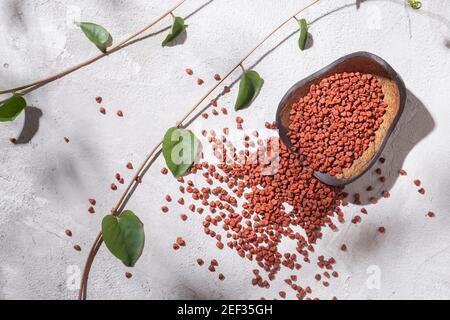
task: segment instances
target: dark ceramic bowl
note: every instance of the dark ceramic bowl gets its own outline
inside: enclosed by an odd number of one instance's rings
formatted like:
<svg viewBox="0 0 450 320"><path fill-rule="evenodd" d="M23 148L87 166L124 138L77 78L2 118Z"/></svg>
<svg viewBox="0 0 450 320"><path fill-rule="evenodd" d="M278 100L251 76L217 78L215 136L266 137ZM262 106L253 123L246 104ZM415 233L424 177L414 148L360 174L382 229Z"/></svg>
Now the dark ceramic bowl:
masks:
<svg viewBox="0 0 450 320"><path fill-rule="evenodd" d="M356 180L372 167L381 154L386 143L389 137L393 131L404 109L406 98L406 88L402 79L392 67L383 59L373 54L366 52L355 52L341 58L297 83L289 89L282 99L277 110L276 117L280 138L287 147L291 149L290 139L287 135L290 123L289 115L292 105L308 93L309 89L312 84L318 84L320 80L336 73L351 72L371 73L376 77L381 84L384 95L384 100L388 105L386 114L383 116L384 120L379 130L377 130L375 140L364 153L361 157L355 160L351 168L345 169L342 174L334 176L321 172L314 172L314 176L326 184L334 186L343 186Z"/></svg>

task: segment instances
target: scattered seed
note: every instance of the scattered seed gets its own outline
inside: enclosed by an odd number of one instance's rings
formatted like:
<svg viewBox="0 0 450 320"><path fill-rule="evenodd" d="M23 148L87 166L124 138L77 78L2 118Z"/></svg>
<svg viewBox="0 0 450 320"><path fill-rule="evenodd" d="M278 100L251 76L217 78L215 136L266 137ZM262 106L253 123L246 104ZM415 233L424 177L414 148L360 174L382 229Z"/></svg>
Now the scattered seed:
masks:
<svg viewBox="0 0 450 320"><path fill-rule="evenodd" d="M431 217L435 217L435 214L431 211L430 210L427 214L427 216L431 218Z"/></svg>
<svg viewBox="0 0 450 320"><path fill-rule="evenodd" d="M133 166L131 162L129 162L126 164L126 168L132 170L133 168Z"/></svg>
<svg viewBox="0 0 450 320"><path fill-rule="evenodd" d="M286 296L286 292L284 291L280 291L279 294L280 297L284 299Z"/></svg>
<svg viewBox="0 0 450 320"><path fill-rule="evenodd" d="M115 183L112 183L111 186L110 186L113 191L117 190L117 187Z"/></svg>
<svg viewBox="0 0 450 320"><path fill-rule="evenodd" d="M197 83L198 85L202 85L204 82L201 78L197 78Z"/></svg>
<svg viewBox="0 0 450 320"><path fill-rule="evenodd" d="M128 272L125 272L125 276L128 280L129 279L132 277L132 273Z"/></svg>
<svg viewBox="0 0 450 320"><path fill-rule="evenodd" d="M385 233L385 227L382 226L378 228L379 233Z"/></svg>
<svg viewBox="0 0 450 320"><path fill-rule="evenodd" d="M185 214L181 214L180 216L181 220L186 221L188 218L189 217Z"/></svg>
<svg viewBox="0 0 450 320"><path fill-rule="evenodd" d="M425 194L425 189L423 188L421 188L417 191L421 194Z"/></svg>
<svg viewBox="0 0 450 320"><path fill-rule="evenodd" d="M214 78L216 81L220 81L221 79L220 75L216 73L214 76Z"/></svg>
<svg viewBox="0 0 450 320"><path fill-rule="evenodd" d="M17 143L17 139L12 137L13 138L9 138L9 140L12 144L16 144Z"/></svg>
<svg viewBox="0 0 450 320"><path fill-rule="evenodd" d="M193 70L190 68L186 68L185 71L188 75L192 75L193 74Z"/></svg>
<svg viewBox="0 0 450 320"><path fill-rule="evenodd" d="M179 246L185 246L186 242L185 244L185 240L181 237L177 237L176 242Z"/></svg>
<svg viewBox="0 0 450 320"><path fill-rule="evenodd" d="M407 173L404 169L400 169L399 172L399 174L403 176L407 175Z"/></svg>
<svg viewBox="0 0 450 320"><path fill-rule="evenodd" d="M68 137L64 137L64 141L67 143L71 142L70 141Z"/></svg>
<svg viewBox="0 0 450 320"><path fill-rule="evenodd" d="M80 245L76 244L78 245L74 245L73 248L77 251L81 251L81 249Z"/></svg>
<svg viewBox="0 0 450 320"><path fill-rule="evenodd" d="M221 272L218 276L219 280L222 281L226 278L225 277Z"/></svg>
<svg viewBox="0 0 450 320"><path fill-rule="evenodd" d="M389 198L390 197L390 193L388 191L384 191L383 190L382 195L384 198Z"/></svg>
<svg viewBox="0 0 450 320"><path fill-rule="evenodd" d="M116 114L118 115L116 116L123 117L123 111L122 110L118 110Z"/></svg>
<svg viewBox="0 0 450 320"><path fill-rule="evenodd" d="M418 179L417 179L413 181L416 186L420 186L421 185L421 181Z"/></svg>
<svg viewBox="0 0 450 320"><path fill-rule="evenodd" d="M96 102L100 104L102 101L102 97L98 96L96 97L95 98Z"/></svg>
<svg viewBox="0 0 450 320"><path fill-rule="evenodd" d="M95 213L95 210L92 206L88 208L88 212L92 214Z"/></svg>
<svg viewBox="0 0 450 320"><path fill-rule="evenodd" d="M94 206L96 205L96 200L93 198L89 198L88 200L91 205Z"/></svg>
<svg viewBox="0 0 450 320"><path fill-rule="evenodd" d="M166 175L168 173L168 169L164 167L159 171L164 175Z"/></svg>
<svg viewBox="0 0 450 320"><path fill-rule="evenodd" d="M361 217L357 215L356 215L352 218L351 222L354 224L358 224L357 223L361 222Z"/></svg>
<svg viewBox="0 0 450 320"><path fill-rule="evenodd" d="M200 258L197 259L197 263L200 267L201 266L204 264L204 261Z"/></svg>
<svg viewBox="0 0 450 320"><path fill-rule="evenodd" d="M163 213L167 213L169 210L167 206L163 206L162 205L161 210Z"/></svg>
<svg viewBox="0 0 450 320"><path fill-rule="evenodd" d="M251 161L239 163L238 156L248 158L252 156L251 150L234 155L227 154L228 159L217 166L217 171L206 162L193 165L191 173L200 171L206 181L203 186L187 182L185 192L206 209L208 213L202 216L204 233L215 239L216 245L220 250L226 245L242 257L256 262L261 269L267 272L268 279L264 280L260 274L256 272L251 284L266 288L270 286L269 281L276 279L276 275L282 266L298 271L302 266L301 261L310 262L309 252L313 252L316 240L321 238L322 234L319 230L327 226L333 229L331 221L333 215L337 215L340 222L344 222L344 215L340 208L341 203L349 202L345 197L341 197L342 189L325 185L313 177L311 162L307 155L297 155L290 152L284 144L280 143L276 152L279 156L279 163L275 174L265 175L261 174L261 167L253 165ZM278 251L278 244L283 236L297 241L296 253L283 254ZM337 275L333 270L334 258L322 258L317 265L329 275ZM212 144L221 143L231 149L229 142L225 140L225 136L219 137L204 131ZM260 154L269 153L269 140L257 139ZM296 213L306 212L306 214L287 216L282 204L286 202L293 207ZM358 151L351 150L351 155L342 155L350 159L336 160L347 164L352 163ZM294 283L290 278L291 286L303 298L307 291ZM363 129L370 128L377 117L364 116L360 123L372 122ZM292 230L291 226L301 226L305 232L306 237ZM325 139L317 135L310 140L318 140L310 146L313 148ZM382 101L382 92L378 85L373 93ZM267 122L266 127L273 130L277 127L276 122ZM231 191L226 190L219 185L215 186L216 181L226 184ZM340 147L347 149L345 142L349 142L354 137L347 137L347 141L341 142ZM189 203L189 210L195 212L195 203ZM298 165L299 160L309 162L305 167ZM360 201L361 196L354 194L354 202ZM236 118L236 123L240 126L244 120ZM296 130L300 134L307 134L308 130ZM331 166L336 159L326 159ZM216 266L210 265L209 270L215 272ZM238 202L241 198L244 202L241 209ZM340 249L345 252L348 248L343 244ZM250 148L251 138L245 141ZM363 78L357 75L363 82L371 78ZM317 281L323 281L322 277L319 273ZM223 235L217 232L222 229L226 232ZM376 80L367 82L370 87ZM324 281L322 285L327 286L328 282ZM363 143L369 142L362 138ZM339 107L341 102L335 102ZM229 132L224 129L224 135ZM222 237L227 240L222 242Z"/></svg>
<svg viewBox="0 0 450 320"><path fill-rule="evenodd" d="M100 113L105 114L106 114L106 109L104 107L100 107L99 110Z"/></svg>
<svg viewBox="0 0 450 320"><path fill-rule="evenodd" d="M66 235L70 237L72 237L72 231L70 229L66 229L65 232Z"/></svg>

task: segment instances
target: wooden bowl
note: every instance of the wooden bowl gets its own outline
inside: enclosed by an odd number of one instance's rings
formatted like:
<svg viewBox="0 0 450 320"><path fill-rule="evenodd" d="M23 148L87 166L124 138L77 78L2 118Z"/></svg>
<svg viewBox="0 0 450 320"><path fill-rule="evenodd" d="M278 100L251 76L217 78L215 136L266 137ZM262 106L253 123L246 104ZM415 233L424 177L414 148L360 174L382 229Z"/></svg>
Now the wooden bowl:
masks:
<svg viewBox="0 0 450 320"><path fill-rule="evenodd" d="M326 184L334 186L343 186L357 179L373 166L381 154L388 139L399 119L404 109L406 98L406 88L402 79L392 67L383 59L373 54L366 52L355 52L341 58L297 83L289 89L282 99L277 110L276 116L276 120L279 131L280 138L287 147L291 149L291 143L287 134L289 130L290 120L289 118L292 105L308 93L309 89L312 84L317 84L324 78L337 73L350 72L370 73L374 75L381 84L384 95L384 100L387 104L386 112L383 117L383 122L380 127L375 133L375 141L371 142L367 150L357 159L354 162L350 168L345 168L342 173L334 176L318 171L314 172L314 176Z"/></svg>

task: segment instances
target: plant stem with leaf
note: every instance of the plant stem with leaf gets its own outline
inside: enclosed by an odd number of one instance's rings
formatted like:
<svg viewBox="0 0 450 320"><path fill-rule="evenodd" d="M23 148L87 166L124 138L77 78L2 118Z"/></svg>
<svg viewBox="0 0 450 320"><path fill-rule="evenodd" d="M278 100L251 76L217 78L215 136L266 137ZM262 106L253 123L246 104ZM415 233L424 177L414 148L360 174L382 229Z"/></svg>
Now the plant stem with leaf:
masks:
<svg viewBox="0 0 450 320"><path fill-rule="evenodd" d="M169 15L176 9L183 4L187 0L180 0L171 8L162 15L145 26L143 28L124 39L117 44L108 48L104 48L104 51L90 58L85 61L75 65L62 71L48 77L32 82L31 83L13 88L2 90L0 90L0 94L15 93L23 90L30 89L34 87L38 87L58 79L79 69L91 64L96 61L110 54L119 50L125 46L131 41L152 27L159 22L164 18Z"/></svg>
<svg viewBox="0 0 450 320"><path fill-rule="evenodd" d="M182 127L184 123L208 97L211 93L219 87L226 79L230 77L232 73L240 67L243 67L243 63L263 44L274 34L284 26L297 15L316 4L321 0L316 0L297 11L295 14L291 15L267 35L236 64L226 75L203 96L177 123L176 127ZM143 173L153 157L162 145L163 141L159 141L149 152L135 174L133 179L129 183L112 210L112 215L120 215L120 209L124 203L124 200L128 197L131 190L136 184L138 184ZM88 277L92 264L99 249L103 241L102 233L100 232L97 236L90 250L83 270L78 299L86 299Z"/></svg>

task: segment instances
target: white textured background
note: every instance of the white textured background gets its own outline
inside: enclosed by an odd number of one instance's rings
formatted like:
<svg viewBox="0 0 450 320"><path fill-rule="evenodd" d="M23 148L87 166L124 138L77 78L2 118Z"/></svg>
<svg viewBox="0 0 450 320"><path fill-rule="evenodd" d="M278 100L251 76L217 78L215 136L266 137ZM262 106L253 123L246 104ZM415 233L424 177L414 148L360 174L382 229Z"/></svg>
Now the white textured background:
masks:
<svg viewBox="0 0 450 320"><path fill-rule="evenodd" d="M83 265L88 249L99 229L101 219L118 199L120 189L114 193L108 188L118 170L128 179L132 174L123 167L130 160L137 166L148 150L214 83L211 76L216 72L224 74L276 25L309 1L297 0L188 0L175 14L188 17L186 43L166 48L159 46L166 32L156 34L28 95L27 126L24 113L14 123L0 123L0 298L73 299L77 293L67 283L72 271ZM312 285L314 296L327 299L334 295L341 299L450 298L450 160L450 1L424 0L420 11L409 10L402 1L365 1L356 9L355 0L344 1L324 1L304 14L308 21L316 20L309 29L315 40L310 49L301 53L296 46L297 34L284 41L298 27L293 20L255 53L244 65L254 67L266 81L262 93L252 107L242 112L246 128L261 128L264 121L273 120L278 102L292 84L345 54L362 50L377 54L389 62L403 78L408 89L408 100L404 116L385 150L386 164L382 167L388 179L384 186L372 172L348 189L360 190L370 184L376 185L376 192L387 189L392 195L375 205L366 205L369 213L359 225L350 224L350 218L360 209L351 205L344 209L347 221L336 234L327 229L315 252L335 257L340 277L326 289L313 280L316 269L313 263L298 272L300 285ZM278 290L286 290L289 298L296 298L282 281L284 273L280 273L269 290L250 286L252 264L229 249L217 250L212 239L203 234L199 216L193 215L186 223L177 218L182 209L175 203L167 216L160 213L163 196L169 192L177 199L176 184L170 177L158 174L163 162L159 157L127 206L138 214L145 224L146 248L130 279L124 277L125 267L102 247L94 264L89 283L88 297L100 299L249 298L276 298ZM97 52L73 24L74 20L94 21L105 26L117 41L140 28L176 2L163 0L115 0L35 1L1 0L0 8L0 88L23 84L79 62ZM234 125L234 111L229 116L197 120L193 126L198 133L201 128L220 128ZM196 257L218 259L226 281L217 281L217 275L195 265ZM380 270L380 289L368 287L366 281L374 269ZM173 252L171 245L177 236L184 236L188 247ZM219 101L219 106L231 106L238 90L234 89ZM87 197L97 198L96 215L87 214ZM101 115L93 98L99 94L103 97L107 115ZM412 182L416 178L421 179L427 194L420 196ZM170 25L169 17L149 31L156 32ZM183 72L185 67L194 68L195 76L189 77ZM21 144L12 145L7 138L20 136ZM407 177L396 177L400 166L408 171ZM206 79L203 87L195 84L196 75ZM338 249L344 241L350 249L344 254ZM376 232L379 225L387 227L384 236ZM428 209L437 213L435 218L424 217ZM64 235L65 227L74 231L71 239ZM71 249L76 242L82 246L82 253ZM114 114L119 107L125 113L124 119ZM70 144L64 143L63 136L70 137Z"/></svg>

